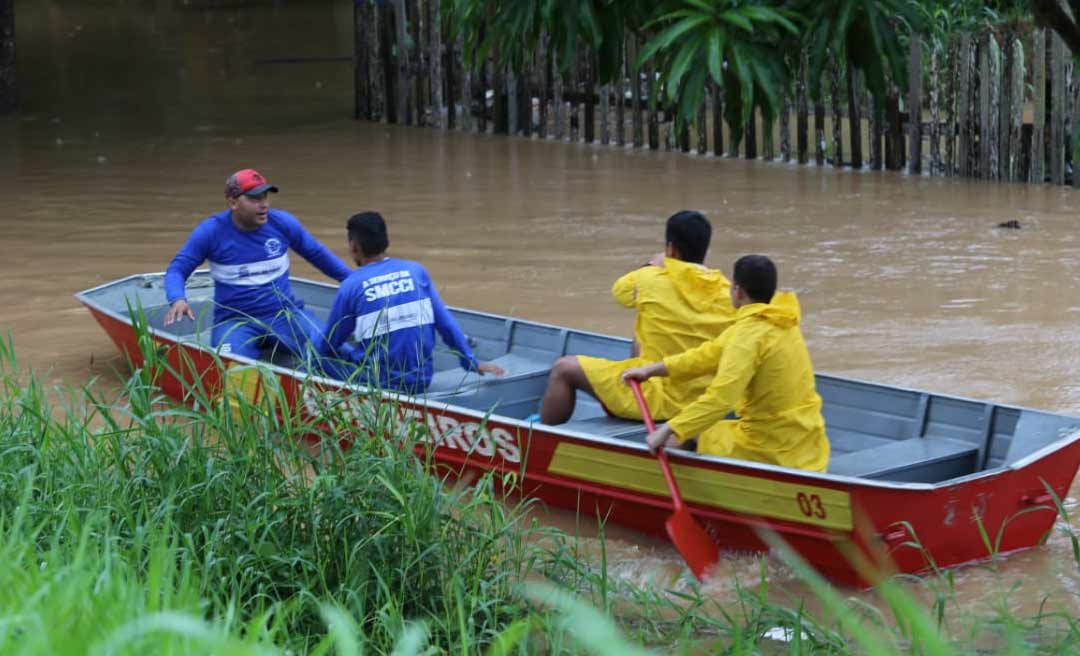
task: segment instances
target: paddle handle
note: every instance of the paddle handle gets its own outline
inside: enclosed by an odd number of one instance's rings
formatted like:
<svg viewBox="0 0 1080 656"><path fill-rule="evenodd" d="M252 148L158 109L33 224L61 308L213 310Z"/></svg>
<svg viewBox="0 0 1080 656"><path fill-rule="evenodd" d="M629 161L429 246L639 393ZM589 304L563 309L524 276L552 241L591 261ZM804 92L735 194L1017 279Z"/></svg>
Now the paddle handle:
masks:
<svg viewBox="0 0 1080 656"><path fill-rule="evenodd" d="M657 456L674 503L675 510L678 511L685 507L669 464L665 449L661 444L657 451ZM655 424L643 395L638 381L631 379L627 381L634 395L640 410L646 427L650 434L656 430Z"/></svg>

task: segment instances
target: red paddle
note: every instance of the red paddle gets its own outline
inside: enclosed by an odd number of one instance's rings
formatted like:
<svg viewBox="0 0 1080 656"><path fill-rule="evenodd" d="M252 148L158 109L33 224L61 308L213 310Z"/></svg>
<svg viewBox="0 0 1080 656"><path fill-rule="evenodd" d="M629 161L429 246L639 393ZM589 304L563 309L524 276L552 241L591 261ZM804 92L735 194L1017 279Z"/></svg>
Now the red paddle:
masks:
<svg viewBox="0 0 1080 656"><path fill-rule="evenodd" d="M693 573L699 580L703 579L708 570L719 561L718 549L713 541L698 522L692 516L688 508L683 501L667 459L665 449L661 446L656 453L674 503L674 513L665 521L665 528L670 540L676 547ZM651 434L655 429L655 425L640 388L639 382L635 380L628 380L642 414L647 429Z"/></svg>

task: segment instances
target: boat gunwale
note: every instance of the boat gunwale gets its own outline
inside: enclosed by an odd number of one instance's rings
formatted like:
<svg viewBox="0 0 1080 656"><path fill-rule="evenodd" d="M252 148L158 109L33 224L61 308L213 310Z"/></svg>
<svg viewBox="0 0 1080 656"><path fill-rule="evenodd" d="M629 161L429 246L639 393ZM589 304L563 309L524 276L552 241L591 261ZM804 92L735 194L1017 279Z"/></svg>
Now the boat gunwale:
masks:
<svg viewBox="0 0 1080 656"><path fill-rule="evenodd" d="M999 408L1021 411L1041 412L1077 420L1077 427L1068 434L1010 463L933 483L891 481L789 468L746 460L704 455L689 451L668 450L669 458L675 463L723 464L736 469L745 469L834 483L897 490L930 492L1024 469L1080 440L1080 417L1020 406L940 393L819 372L815 376L846 382L967 402L989 404ZM532 424L519 419L418 396L366 387L235 354L223 356L211 347L195 342L182 340L174 333L148 326L147 330L152 336L225 359L263 367L276 374L290 377L298 382L311 381L327 386L370 395L374 392L382 398L408 401L426 408L453 412L482 420L497 417L500 423L524 430L528 434L547 434L649 454L647 446L641 443L554 426ZM114 311L87 296L110 287L117 287L148 276L164 276L166 272L145 272L126 276L76 293L74 297L86 306L134 328L132 317ZM540 327L572 331L579 334L630 343L628 339L595 332L464 308L450 306L451 310L494 319L517 321ZM290 281L336 290L333 284L290 275ZM209 269L197 269L192 275L209 275Z"/></svg>

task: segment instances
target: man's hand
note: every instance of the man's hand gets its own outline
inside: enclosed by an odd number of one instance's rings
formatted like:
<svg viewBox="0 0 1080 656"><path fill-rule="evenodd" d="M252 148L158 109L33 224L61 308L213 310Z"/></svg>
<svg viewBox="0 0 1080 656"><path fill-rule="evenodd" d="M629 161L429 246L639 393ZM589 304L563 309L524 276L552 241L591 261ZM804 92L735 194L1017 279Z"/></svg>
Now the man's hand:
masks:
<svg viewBox="0 0 1080 656"><path fill-rule="evenodd" d="M623 371L620 377L623 383L628 385L630 380L635 380L639 382L643 382L654 376L667 376L668 372L663 362L662 361L639 367L632 367Z"/></svg>
<svg viewBox="0 0 1080 656"><path fill-rule="evenodd" d="M671 448L679 446L679 441L670 427L665 423L648 435L646 442L651 453L655 454L659 448Z"/></svg>
<svg viewBox="0 0 1080 656"><path fill-rule="evenodd" d="M184 318L185 316L193 321L195 320L195 316L189 305L185 299L179 299L172 304L164 319L164 325L167 326Z"/></svg>
<svg viewBox="0 0 1080 656"><path fill-rule="evenodd" d="M487 362L478 363L477 371L482 375L489 374L499 377L503 376L506 372L503 368L495 364Z"/></svg>
<svg viewBox="0 0 1080 656"><path fill-rule="evenodd" d="M621 375L621 379L623 383L628 385L630 380L635 380L642 383L650 378L649 370L649 366L643 366L641 367L634 367L624 370Z"/></svg>

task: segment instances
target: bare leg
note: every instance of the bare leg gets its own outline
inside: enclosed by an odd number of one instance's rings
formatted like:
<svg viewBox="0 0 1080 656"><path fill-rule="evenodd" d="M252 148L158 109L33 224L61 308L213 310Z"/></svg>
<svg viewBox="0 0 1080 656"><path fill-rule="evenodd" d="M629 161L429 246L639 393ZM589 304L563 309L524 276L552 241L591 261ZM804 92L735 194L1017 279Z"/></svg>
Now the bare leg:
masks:
<svg viewBox="0 0 1080 656"><path fill-rule="evenodd" d="M591 394L593 391L576 356L564 356L555 361L551 371L547 388L542 399L540 413L542 423L550 425L565 423L573 413L576 400L576 390L581 389Z"/></svg>

